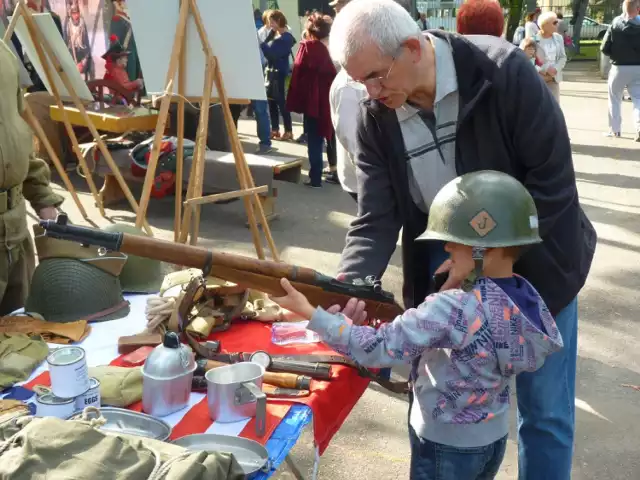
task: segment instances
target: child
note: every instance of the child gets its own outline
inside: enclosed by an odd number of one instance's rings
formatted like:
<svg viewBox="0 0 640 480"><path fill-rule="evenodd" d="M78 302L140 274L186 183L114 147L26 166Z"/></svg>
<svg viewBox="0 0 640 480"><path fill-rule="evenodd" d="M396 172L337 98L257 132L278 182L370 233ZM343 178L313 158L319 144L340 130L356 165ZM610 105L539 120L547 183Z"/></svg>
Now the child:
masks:
<svg viewBox="0 0 640 480"><path fill-rule="evenodd" d="M535 67L538 72L540 72L540 68L542 64L538 56L537 48L537 44L534 38L530 37L525 39L520 42L519 48L524 51L527 56Z"/></svg>
<svg viewBox="0 0 640 480"><path fill-rule="evenodd" d="M508 428L511 377L523 371L531 372L541 367L546 356L562 348L562 341L554 321L542 299L527 280L513 274L513 265L523 246L539 243L537 211L532 197L518 181L502 172L480 171L458 177L443 187L432 202L427 229L417 240L445 240L453 271L469 273L465 289L453 289L431 295L419 306L411 309L377 329L354 324L341 314L331 314L319 307L315 309L285 278L280 282L288 295L272 299L282 306L310 320L308 328L318 333L327 344L366 367L385 367L412 362L410 405L411 478L430 480L478 480L495 478L504 455Z"/></svg>
<svg viewBox="0 0 640 480"><path fill-rule="evenodd" d="M109 48L102 57L105 61L105 73L103 78L106 80L113 80L129 91L133 92L142 89L144 85L142 79L130 80L127 71L127 67L129 52L124 49L114 34L110 38L111 44Z"/></svg>

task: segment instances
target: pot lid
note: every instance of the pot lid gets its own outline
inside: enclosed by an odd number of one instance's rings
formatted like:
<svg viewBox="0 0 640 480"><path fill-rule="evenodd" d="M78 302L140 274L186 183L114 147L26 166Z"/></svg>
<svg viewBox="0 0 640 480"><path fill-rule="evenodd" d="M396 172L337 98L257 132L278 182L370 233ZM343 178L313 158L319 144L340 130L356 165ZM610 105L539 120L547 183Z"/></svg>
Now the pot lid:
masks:
<svg viewBox="0 0 640 480"><path fill-rule="evenodd" d="M178 335L174 332L167 332L164 337L163 343L155 348L151 353L146 360L142 370L143 374L149 377L160 380L175 378L193 372L196 368L196 362L191 348L186 345L181 344Z"/></svg>

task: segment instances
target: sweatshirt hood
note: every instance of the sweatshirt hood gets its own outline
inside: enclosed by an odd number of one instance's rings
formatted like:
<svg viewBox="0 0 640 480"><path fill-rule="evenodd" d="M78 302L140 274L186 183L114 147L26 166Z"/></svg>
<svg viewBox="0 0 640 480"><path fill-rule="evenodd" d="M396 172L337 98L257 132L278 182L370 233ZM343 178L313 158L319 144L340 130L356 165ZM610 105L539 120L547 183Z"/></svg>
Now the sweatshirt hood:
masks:
<svg viewBox="0 0 640 480"><path fill-rule="evenodd" d="M503 290L490 279L484 278L479 283L475 294L481 297L486 295L483 291L483 283L487 291L498 289L502 293L501 297L505 300L500 314L496 315L496 303L489 301L482 302L486 318L490 319L493 340L500 371L505 376L515 375L524 371L532 371L541 367L546 356L561 349L563 344L560 334L553 318L544 302L537 304L542 324L539 329ZM538 295L536 290L526 279L522 279L525 287Z"/></svg>

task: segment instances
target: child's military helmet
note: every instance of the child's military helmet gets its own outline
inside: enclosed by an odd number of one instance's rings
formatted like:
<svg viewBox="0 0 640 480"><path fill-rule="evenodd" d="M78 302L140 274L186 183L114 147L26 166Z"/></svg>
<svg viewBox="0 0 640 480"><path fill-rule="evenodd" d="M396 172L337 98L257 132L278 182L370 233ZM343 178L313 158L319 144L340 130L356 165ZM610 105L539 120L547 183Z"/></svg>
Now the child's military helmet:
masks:
<svg viewBox="0 0 640 480"><path fill-rule="evenodd" d="M538 217L534 200L522 184L514 178L502 172L486 170L463 175L448 183L437 193L430 207L427 230L418 239L439 240L483 248L518 246L538 243L542 241L538 232Z"/></svg>

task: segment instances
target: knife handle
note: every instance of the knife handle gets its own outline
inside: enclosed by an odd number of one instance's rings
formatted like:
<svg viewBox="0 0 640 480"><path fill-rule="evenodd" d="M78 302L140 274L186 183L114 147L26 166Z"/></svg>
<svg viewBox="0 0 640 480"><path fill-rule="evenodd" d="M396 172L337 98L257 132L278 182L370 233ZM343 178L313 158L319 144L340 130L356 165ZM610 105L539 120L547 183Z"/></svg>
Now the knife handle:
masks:
<svg viewBox="0 0 640 480"><path fill-rule="evenodd" d="M262 387L262 391L270 398L300 398L309 396L310 393L309 390L291 389L278 387L264 383L263 383Z"/></svg>

